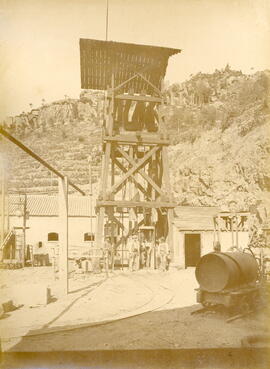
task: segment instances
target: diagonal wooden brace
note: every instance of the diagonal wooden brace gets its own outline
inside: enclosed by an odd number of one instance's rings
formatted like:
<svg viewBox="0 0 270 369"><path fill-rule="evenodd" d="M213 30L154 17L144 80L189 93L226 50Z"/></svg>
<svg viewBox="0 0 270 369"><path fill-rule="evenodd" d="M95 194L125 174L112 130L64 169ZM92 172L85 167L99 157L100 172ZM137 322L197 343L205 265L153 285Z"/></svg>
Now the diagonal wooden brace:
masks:
<svg viewBox="0 0 270 369"><path fill-rule="evenodd" d="M133 167L126 172L125 174L118 183L114 184L110 190L108 195L115 193L119 187L123 185L127 179L129 177L147 163L151 156L160 149L158 146L155 146L141 159L137 162L136 162L128 156L128 158L133 161L132 162ZM157 191L160 193L162 192L160 188L147 176L151 181L153 183L153 187L157 187ZM143 170L142 173L144 173Z"/></svg>
<svg viewBox="0 0 270 369"><path fill-rule="evenodd" d="M151 200L151 198L148 194L147 192L141 184L135 179L133 175L132 176L132 177L137 187L145 196L148 200ZM114 159L115 164L125 173L129 170L127 169L116 159Z"/></svg>
<svg viewBox="0 0 270 369"><path fill-rule="evenodd" d="M152 178L147 175L142 169L138 169L139 174L148 182L161 196L163 192L162 190L152 179ZM134 165L136 164L135 160L128 155L125 151L120 148L118 148L118 150L122 155L122 156L126 158L126 159L130 164ZM147 154L148 154L151 152L152 152L151 157L154 153L152 148ZM155 152L159 149L161 149L158 147L153 147L156 148Z"/></svg>
<svg viewBox="0 0 270 369"><path fill-rule="evenodd" d="M137 226L132 228L132 229L129 230L127 236L126 234L125 239L126 239L134 232L135 228L137 228L144 224L144 219L142 219L138 224ZM116 242L116 248L121 244L122 240L120 240Z"/></svg>
<svg viewBox="0 0 270 369"><path fill-rule="evenodd" d="M121 229L125 230L125 228L123 224L112 214L107 213L108 218L113 222L117 224L118 224L118 225Z"/></svg>

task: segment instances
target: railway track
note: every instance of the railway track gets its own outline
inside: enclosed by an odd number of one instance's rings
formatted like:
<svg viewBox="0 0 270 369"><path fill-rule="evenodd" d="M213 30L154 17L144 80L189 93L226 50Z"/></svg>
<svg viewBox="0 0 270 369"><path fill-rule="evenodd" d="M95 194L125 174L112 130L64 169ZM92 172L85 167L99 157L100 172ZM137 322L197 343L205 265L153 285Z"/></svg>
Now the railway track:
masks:
<svg viewBox="0 0 270 369"><path fill-rule="evenodd" d="M148 272L144 273L125 273L121 274L121 277L131 282L131 286L137 284L137 288L142 290L147 291L147 299L141 304L132 309L120 312L118 314L112 315L108 314L108 318L101 321L93 322L87 322L80 324L55 326L51 326L51 324L57 324L58 316L56 316L51 320L38 329L30 331L25 335L15 335L2 338L2 348L5 352L5 344L8 343L8 346L12 346L12 340L17 340L21 337L30 337L41 336L53 333L58 333L71 331L86 328L97 327L148 313L157 310L161 309L170 303L174 297L174 293L165 283L164 278L166 275L158 273ZM97 291L102 288L107 280L103 280L85 294L94 298ZM79 304L76 308L77 301L72 302L73 308L80 309ZM66 313L64 310L61 315L62 320Z"/></svg>

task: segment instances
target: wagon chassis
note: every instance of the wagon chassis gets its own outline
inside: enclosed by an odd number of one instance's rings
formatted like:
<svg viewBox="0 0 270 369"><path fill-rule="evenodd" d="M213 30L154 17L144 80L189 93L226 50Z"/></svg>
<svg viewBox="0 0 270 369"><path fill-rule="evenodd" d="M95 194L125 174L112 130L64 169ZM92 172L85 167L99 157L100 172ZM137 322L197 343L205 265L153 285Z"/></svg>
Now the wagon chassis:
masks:
<svg viewBox="0 0 270 369"><path fill-rule="evenodd" d="M197 292L197 302L202 304L203 308L196 310L191 313L192 315L209 311L216 311L221 306L227 308L231 315L226 321L229 322L247 315L254 312L256 310L261 306L261 290L262 286L258 282L258 284L251 286L249 285L241 286L241 288L225 290L218 292L209 292L204 290L200 288L195 289Z"/></svg>

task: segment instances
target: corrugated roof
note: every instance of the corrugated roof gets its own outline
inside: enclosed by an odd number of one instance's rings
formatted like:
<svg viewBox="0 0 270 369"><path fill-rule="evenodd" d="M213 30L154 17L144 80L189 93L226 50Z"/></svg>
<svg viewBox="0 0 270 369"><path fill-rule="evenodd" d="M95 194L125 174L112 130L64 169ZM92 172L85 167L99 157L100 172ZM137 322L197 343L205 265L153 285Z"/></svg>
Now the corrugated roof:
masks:
<svg viewBox="0 0 270 369"><path fill-rule="evenodd" d="M160 89L160 83L165 75L169 57L182 51L177 49L144 45L88 39L80 39L80 53L81 75L81 88L86 89L106 90L111 84L112 73L114 73L114 84L117 86L134 76L135 72L141 72L151 83ZM135 78L125 86L125 91L133 90L134 93L140 93L144 91L148 93L152 92L152 88L141 79Z"/></svg>
<svg viewBox="0 0 270 369"><path fill-rule="evenodd" d="M220 209L217 207L197 207L183 206L179 206L174 209L174 223L176 227L180 230L214 230L213 217L219 213Z"/></svg>
<svg viewBox="0 0 270 369"><path fill-rule="evenodd" d="M58 196L40 195L27 195L27 209L31 216L58 216ZM89 196L69 196L68 200L69 210L69 216L80 216L82 217L91 215L91 201ZM9 215L16 215L16 210L21 207L17 204L20 203L20 197L23 203L23 196L13 195L9 195ZM95 207L95 199L92 199L93 205Z"/></svg>
<svg viewBox="0 0 270 369"><path fill-rule="evenodd" d="M176 227L181 230L213 230L213 216L217 215L220 210L218 207L199 207L179 206L174 209L174 219L173 221ZM58 216L58 196L42 195L27 195L27 211L29 211L30 216ZM91 200L89 196L69 196L69 216L74 217L88 217L91 215ZM21 200L23 204L23 196L15 195L9 195L9 215L16 215L16 210L21 207L17 205ZM92 202L94 208L96 199L93 197ZM92 214L95 216L94 210L92 210Z"/></svg>

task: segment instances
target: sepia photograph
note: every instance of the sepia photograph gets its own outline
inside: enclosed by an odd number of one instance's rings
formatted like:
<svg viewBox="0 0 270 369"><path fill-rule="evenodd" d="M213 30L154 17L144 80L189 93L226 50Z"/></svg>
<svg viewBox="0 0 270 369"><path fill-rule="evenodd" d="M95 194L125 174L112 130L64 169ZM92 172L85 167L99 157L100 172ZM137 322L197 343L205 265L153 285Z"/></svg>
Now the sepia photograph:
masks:
<svg viewBox="0 0 270 369"><path fill-rule="evenodd" d="M0 0L0 47L1 53L0 84L0 369L198 369L267 369L270 365L270 91L270 1L264 0Z"/></svg>

